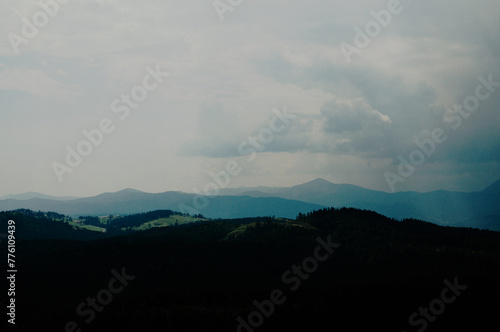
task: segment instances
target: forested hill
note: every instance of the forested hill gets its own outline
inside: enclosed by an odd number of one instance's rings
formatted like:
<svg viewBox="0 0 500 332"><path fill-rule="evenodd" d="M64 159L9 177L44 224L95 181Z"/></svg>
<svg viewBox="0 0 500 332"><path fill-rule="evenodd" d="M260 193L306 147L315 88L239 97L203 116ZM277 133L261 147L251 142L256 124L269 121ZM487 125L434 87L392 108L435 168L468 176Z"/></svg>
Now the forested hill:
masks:
<svg viewBox="0 0 500 332"><path fill-rule="evenodd" d="M6 211L0 212L0 229L6 232L8 220L15 220L15 235L17 239L61 239L82 240L97 239L102 237L102 234L84 229L80 229L73 226L69 223L72 219L64 215L53 212L37 212L26 209L21 209L13 211Z"/></svg>
<svg viewBox="0 0 500 332"><path fill-rule="evenodd" d="M378 328L387 331L417 331L425 326L427 331L485 330L495 324L498 309L490 300L500 296L500 233L473 229L442 227L416 220L396 221L370 211L343 208L322 210L300 216L295 220L277 219L268 217L227 220L206 220L180 225L149 229L120 236L90 241L46 240L27 240L18 242L16 256L20 270L17 282L17 331L49 330L62 332L68 322L74 322L84 331L198 331L202 330L235 331L251 317L259 305L270 299L275 289L282 292L281 300L257 327L240 327L238 331L321 330L325 324L338 331L353 331ZM123 290L92 319L76 311L78 306L107 287L113 275L111 270L122 271L134 277ZM442 308L435 306L448 283L463 285L459 295L445 294L454 300ZM441 314L430 316L432 321L422 318L418 308L428 308L431 302ZM5 317L5 302L0 304L0 314Z"/></svg>
<svg viewBox="0 0 500 332"><path fill-rule="evenodd" d="M168 210L159 210L123 216L112 216L110 215L102 217L92 216L80 216L78 220L55 212L37 212L27 209L19 209L12 211L6 211L0 212L0 227L7 230L7 224L8 220L14 220L16 224L16 237L19 239L59 239L82 240L90 240L122 235L138 230L142 230L150 228L154 226L163 227L170 225L176 225L205 219L200 215L191 217L191 216Z"/></svg>

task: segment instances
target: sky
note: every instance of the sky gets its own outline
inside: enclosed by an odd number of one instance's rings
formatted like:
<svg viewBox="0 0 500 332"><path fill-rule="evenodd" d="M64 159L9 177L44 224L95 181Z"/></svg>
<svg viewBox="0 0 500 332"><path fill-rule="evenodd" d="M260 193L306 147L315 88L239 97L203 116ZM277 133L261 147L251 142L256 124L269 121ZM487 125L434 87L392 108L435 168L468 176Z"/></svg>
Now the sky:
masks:
<svg viewBox="0 0 500 332"><path fill-rule="evenodd" d="M193 192L226 187L253 186L290 186L321 178L336 183L348 183L386 192L447 190L479 191L500 178L500 12L498 0L387 1L209 0L178 1L158 0L51 0L29 1L0 0L0 196L31 191L60 196L88 196L130 188L151 192L178 191Z"/></svg>

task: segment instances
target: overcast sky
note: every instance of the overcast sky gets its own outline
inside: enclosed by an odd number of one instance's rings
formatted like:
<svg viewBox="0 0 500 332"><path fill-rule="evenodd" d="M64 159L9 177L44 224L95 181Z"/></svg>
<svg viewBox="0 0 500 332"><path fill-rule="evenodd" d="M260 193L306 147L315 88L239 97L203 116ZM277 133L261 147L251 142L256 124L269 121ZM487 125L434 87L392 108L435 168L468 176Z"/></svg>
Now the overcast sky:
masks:
<svg viewBox="0 0 500 332"><path fill-rule="evenodd" d="M190 192L214 180L209 176L237 163L242 170L230 178L229 186L292 186L320 177L335 183L350 183L377 190L390 191L384 173L398 174L399 155L405 158L418 149L414 139L429 140L437 127L448 137L407 177L395 184L396 191L428 191L440 189L466 191L480 190L500 178L500 87L480 87L482 99L474 112L448 114L449 122L443 121L446 112L467 99L472 102L481 77L500 83L500 3L496 0L402 1L378 31L371 11L387 10L392 1L255 0L220 2L217 13L212 0L175 1L159 0L73 0L47 10L53 15L45 15L37 1L0 0L0 153L1 195L33 191L54 195L88 196L130 188L151 192L174 190ZM67 165L67 146L74 150L88 148L83 131L97 129L104 118L106 130L100 143L71 170L57 176L54 165ZM347 58L340 45L355 47L356 28L372 27L369 44L358 37L358 50ZM119 100L133 91L142 98L132 107ZM37 32L28 26L38 19ZM139 88L145 81L150 90Z"/></svg>

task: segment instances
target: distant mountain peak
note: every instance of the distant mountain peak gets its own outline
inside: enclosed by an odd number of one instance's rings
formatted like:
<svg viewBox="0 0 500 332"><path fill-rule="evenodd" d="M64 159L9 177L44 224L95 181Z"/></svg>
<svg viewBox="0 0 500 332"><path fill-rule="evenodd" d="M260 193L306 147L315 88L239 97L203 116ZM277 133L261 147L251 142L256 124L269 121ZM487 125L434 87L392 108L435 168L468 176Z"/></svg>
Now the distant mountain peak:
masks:
<svg viewBox="0 0 500 332"><path fill-rule="evenodd" d="M326 185L330 185L334 184L322 178L318 178L311 181L301 184L295 186L295 187L300 186L318 186Z"/></svg>
<svg viewBox="0 0 500 332"><path fill-rule="evenodd" d="M145 193L141 191L136 189L130 188L126 188L117 192L118 193Z"/></svg>
<svg viewBox="0 0 500 332"><path fill-rule="evenodd" d="M322 178L317 178L317 179L298 185L291 187L297 189L317 190L321 190L321 189L325 190L340 186L340 185L330 182Z"/></svg>
<svg viewBox="0 0 500 332"><path fill-rule="evenodd" d="M332 184L332 183L322 178L318 178L309 182L307 183L316 184Z"/></svg>
<svg viewBox="0 0 500 332"><path fill-rule="evenodd" d="M146 193L135 189L130 188L126 188L115 192L109 192L105 193L95 196L96 197L127 197L131 195L144 194Z"/></svg>

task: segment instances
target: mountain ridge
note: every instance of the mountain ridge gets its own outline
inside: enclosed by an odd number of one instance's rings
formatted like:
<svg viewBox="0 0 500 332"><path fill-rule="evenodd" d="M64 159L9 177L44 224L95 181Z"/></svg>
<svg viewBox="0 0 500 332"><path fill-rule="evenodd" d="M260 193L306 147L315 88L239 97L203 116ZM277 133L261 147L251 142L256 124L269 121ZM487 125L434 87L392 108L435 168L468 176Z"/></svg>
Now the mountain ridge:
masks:
<svg viewBox="0 0 500 332"><path fill-rule="evenodd" d="M28 200L4 199L0 201L0 210L10 210L22 208L44 211L52 211L72 216L85 215L129 214L164 209L195 214L202 214L210 218L236 218L277 215L281 217L292 218L299 214L326 207L350 207L375 211L390 218L398 219L413 218L429 221L440 225L468 227L500 230L500 179L479 192L461 192L441 190L426 192L402 192L390 193L373 190L350 184L336 184L320 178L305 183L289 187L258 187L222 188L219 195L204 196L176 191L169 191L158 193L149 193L129 188L97 195L69 200L61 200L41 198L32 198Z"/></svg>
<svg viewBox="0 0 500 332"><path fill-rule="evenodd" d="M95 196L68 201L61 201L35 198L27 201L8 199L0 201L0 210L12 210L24 208L36 211L52 211L74 217L81 215L123 215L163 209L194 214L200 214L212 218L236 218L266 216L274 215L293 219L299 213L309 212L325 207L320 205L274 197L224 196L218 196L206 197L208 204L199 206L193 203L198 195L172 191L161 193L151 193L123 191L115 193L106 193Z"/></svg>
<svg viewBox="0 0 500 332"><path fill-rule="evenodd" d="M10 199L25 200L29 200L35 198L40 198L58 200L64 201L65 200L70 200L80 198L82 197L70 196L55 196L44 194L37 192L30 191L28 192L17 194L10 194L0 197L0 200Z"/></svg>
<svg viewBox="0 0 500 332"><path fill-rule="evenodd" d="M284 189L271 195L267 193L262 194L262 186L260 192L247 187L248 193L255 197L269 197L274 196L287 199L292 199L326 206L343 207L351 207L372 210L394 219L415 218L429 221L440 225L476 227L496 230L500 230L500 217L496 223L492 222L491 216L500 216L500 180L496 181L479 192L464 192L441 190L422 192L411 191L390 193L368 189L360 186L349 184L336 184L320 178Z"/></svg>

